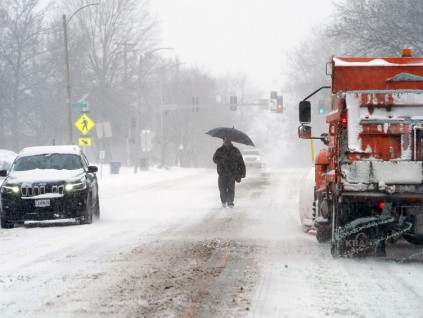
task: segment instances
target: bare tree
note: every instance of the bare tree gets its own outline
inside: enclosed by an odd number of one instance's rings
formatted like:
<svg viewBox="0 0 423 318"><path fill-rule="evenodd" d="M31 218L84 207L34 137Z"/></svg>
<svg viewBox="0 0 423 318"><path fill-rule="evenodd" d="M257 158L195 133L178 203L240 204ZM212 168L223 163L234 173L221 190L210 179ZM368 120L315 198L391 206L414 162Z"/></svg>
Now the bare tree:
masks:
<svg viewBox="0 0 423 318"><path fill-rule="evenodd" d="M3 117L2 123L9 123L14 149L19 150L21 144L21 140L24 135L33 134L35 129L40 126L36 110L27 101L36 94L35 86L44 79L39 69L43 63L42 59L45 53L46 29L44 21L47 8L40 8L39 0L5 0L0 3L0 33L2 40L0 44L1 91L2 108L1 113Z"/></svg>
<svg viewBox="0 0 423 318"><path fill-rule="evenodd" d="M302 99L315 90L324 85L330 85L330 77L326 75L325 67L330 58L331 55L342 54L344 53L340 47L336 45L336 42L326 36L323 30L318 30L311 35L308 39L304 41L296 48L287 54L287 61L289 67L287 71L289 79L284 87L284 91L289 91L291 96L295 96L297 100Z"/></svg>
<svg viewBox="0 0 423 318"><path fill-rule="evenodd" d="M87 72L85 79L78 78L78 82L86 84L79 89L86 91L75 91L73 95L85 93L89 93L90 109L97 121L111 121L114 135L113 146L126 145L129 118L131 114L130 109L136 107L138 72L138 56L155 45L156 33L156 24L149 12L148 1L130 0L104 0L100 5L82 10L74 17L78 21L77 25L69 26L72 31L78 33L84 44L77 48L85 53L85 58L78 61ZM71 13L88 4L83 0L73 0L66 3L66 11ZM75 78L76 74L71 74L71 78ZM122 148L118 153L125 153Z"/></svg>
<svg viewBox="0 0 423 318"><path fill-rule="evenodd" d="M381 54L385 55L390 54L398 54L405 47L410 47L414 49L416 53L421 55L423 52L423 26L421 22L421 17L423 13L423 2L419 0L340 0L336 5L336 10L334 16L334 21L328 29L328 36L335 38L346 46L350 44L350 50L351 54L371 55Z"/></svg>

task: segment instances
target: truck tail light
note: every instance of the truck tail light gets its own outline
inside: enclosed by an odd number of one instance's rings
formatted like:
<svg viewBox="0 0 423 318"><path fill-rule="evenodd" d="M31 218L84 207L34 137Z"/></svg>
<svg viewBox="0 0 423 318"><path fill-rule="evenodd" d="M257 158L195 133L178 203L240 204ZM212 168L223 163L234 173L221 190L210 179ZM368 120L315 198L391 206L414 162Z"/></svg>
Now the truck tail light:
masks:
<svg viewBox="0 0 423 318"><path fill-rule="evenodd" d="M347 120L347 115L346 113L342 113L341 116L341 123L343 128L347 128L348 118Z"/></svg>

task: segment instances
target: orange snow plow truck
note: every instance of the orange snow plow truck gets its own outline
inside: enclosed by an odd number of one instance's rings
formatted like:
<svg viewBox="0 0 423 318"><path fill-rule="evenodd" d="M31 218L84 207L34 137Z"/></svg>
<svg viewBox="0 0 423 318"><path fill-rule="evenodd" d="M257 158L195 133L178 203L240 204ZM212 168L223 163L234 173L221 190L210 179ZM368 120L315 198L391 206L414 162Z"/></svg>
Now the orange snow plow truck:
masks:
<svg viewBox="0 0 423 318"><path fill-rule="evenodd" d="M332 85L320 88L299 103L299 117L301 125L298 130L299 137L305 139L319 139L327 146L315 157L315 198L313 206L316 235L319 242L331 241L331 251L333 256L385 256L385 242L393 242L400 236L412 244L423 245L423 57L412 57L410 49L404 49L401 57L333 57L329 63L331 68ZM331 88L331 100L330 111L326 117L328 131L319 137L312 137L310 124L311 120L311 103L306 100L323 88Z"/></svg>

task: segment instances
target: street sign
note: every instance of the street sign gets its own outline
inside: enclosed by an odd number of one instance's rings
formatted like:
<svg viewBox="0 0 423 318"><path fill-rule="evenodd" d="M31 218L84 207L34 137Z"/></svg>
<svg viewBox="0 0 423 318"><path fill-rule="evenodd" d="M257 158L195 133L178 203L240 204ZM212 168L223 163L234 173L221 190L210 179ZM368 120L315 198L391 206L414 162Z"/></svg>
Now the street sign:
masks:
<svg viewBox="0 0 423 318"><path fill-rule="evenodd" d="M148 152L152 150L152 141L153 135L151 130L142 130L141 133L141 147L143 152Z"/></svg>
<svg viewBox="0 0 423 318"><path fill-rule="evenodd" d="M276 110L277 103L277 99L269 99L268 102L268 109L271 110Z"/></svg>
<svg viewBox="0 0 423 318"><path fill-rule="evenodd" d="M73 105L72 103L72 108L87 108L88 106L87 104L83 103L74 103Z"/></svg>
<svg viewBox="0 0 423 318"><path fill-rule="evenodd" d="M86 135L95 125L95 123L89 118L87 114L83 114L75 123L75 126L79 129L82 134Z"/></svg>
<svg viewBox="0 0 423 318"><path fill-rule="evenodd" d="M92 139L88 137L82 137L78 139L78 145L81 146L91 146L92 144Z"/></svg>
<svg viewBox="0 0 423 318"><path fill-rule="evenodd" d="M111 126L110 122L105 122L101 123L97 123L96 125L97 137L99 139L105 138L112 137L112 133Z"/></svg>
<svg viewBox="0 0 423 318"><path fill-rule="evenodd" d="M163 110L168 111L175 111L177 108L177 104L164 104L163 106Z"/></svg>

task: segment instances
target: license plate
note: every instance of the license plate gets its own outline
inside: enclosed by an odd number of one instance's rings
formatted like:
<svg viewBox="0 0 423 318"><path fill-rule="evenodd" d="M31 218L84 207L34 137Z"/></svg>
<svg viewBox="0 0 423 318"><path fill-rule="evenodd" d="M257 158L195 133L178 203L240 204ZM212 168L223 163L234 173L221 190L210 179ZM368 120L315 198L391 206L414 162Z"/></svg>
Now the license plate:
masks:
<svg viewBox="0 0 423 318"><path fill-rule="evenodd" d="M35 207L45 207L50 206L50 199L37 199L39 200L35 200Z"/></svg>

